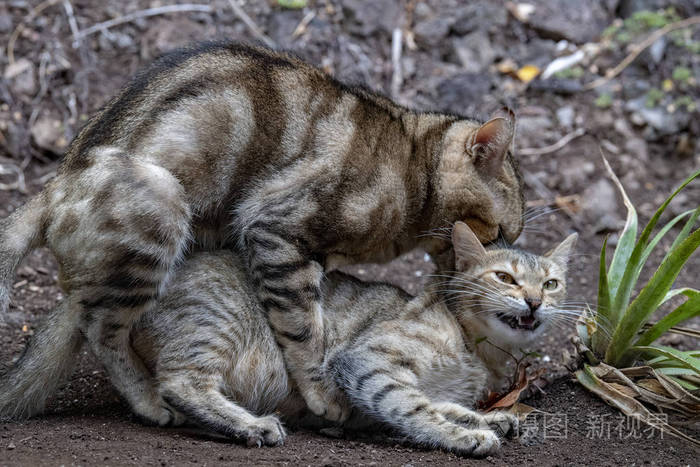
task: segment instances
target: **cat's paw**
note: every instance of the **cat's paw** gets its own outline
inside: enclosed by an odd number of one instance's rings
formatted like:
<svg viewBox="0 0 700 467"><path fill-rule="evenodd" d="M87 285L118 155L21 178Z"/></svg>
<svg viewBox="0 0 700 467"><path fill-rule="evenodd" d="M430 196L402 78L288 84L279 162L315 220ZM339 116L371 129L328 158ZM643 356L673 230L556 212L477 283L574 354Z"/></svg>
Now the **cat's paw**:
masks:
<svg viewBox="0 0 700 467"><path fill-rule="evenodd" d="M502 411L494 411L483 415L484 422L493 430L501 436L515 436L518 432L518 426L519 422L517 417L510 413Z"/></svg>
<svg viewBox="0 0 700 467"><path fill-rule="evenodd" d="M349 418L351 411L351 407L346 397L339 388L327 388L319 385L309 388L303 395L309 409L313 414L333 422L343 423Z"/></svg>
<svg viewBox="0 0 700 467"><path fill-rule="evenodd" d="M133 406L133 411L145 424L163 427L173 425L175 420L181 420L180 424L184 422L184 417L171 407L164 401L158 397L149 399L143 399Z"/></svg>
<svg viewBox="0 0 700 467"><path fill-rule="evenodd" d="M280 421L276 416L272 415L258 418L245 429L241 436L248 447L277 446L284 444L286 437L286 433Z"/></svg>
<svg viewBox="0 0 700 467"><path fill-rule="evenodd" d="M500 438L494 431L490 430L477 429L475 430L465 430L459 438L451 443L449 450L461 456L468 456L481 457L493 454L499 451L501 444Z"/></svg>

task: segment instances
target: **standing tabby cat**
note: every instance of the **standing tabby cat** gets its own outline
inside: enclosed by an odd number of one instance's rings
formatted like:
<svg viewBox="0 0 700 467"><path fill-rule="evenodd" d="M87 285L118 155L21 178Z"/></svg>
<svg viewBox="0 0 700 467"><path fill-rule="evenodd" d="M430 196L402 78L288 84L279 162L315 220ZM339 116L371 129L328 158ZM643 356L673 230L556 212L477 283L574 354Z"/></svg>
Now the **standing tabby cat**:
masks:
<svg viewBox="0 0 700 467"><path fill-rule="evenodd" d="M325 353L321 281L324 268L350 262L385 260L421 244L431 254L448 246L436 238L419 241L419 234L463 219L484 243L500 236L512 242L522 229L523 203L520 178L510 152L515 124L511 116L495 118L484 124L455 116L411 111L362 89L348 87L293 57L263 49L227 43L209 43L165 55L141 73L88 122L71 144L57 174L42 193L0 223L0 311L8 305L10 280L18 263L31 248L46 244L56 257L66 297L57 312L79 316L81 328L92 349L132 408L148 421L167 425L172 415L129 343L130 330L145 310L149 310L188 248L210 249L237 244L245 253L245 266L283 350L288 367L311 410L330 419L343 419L347 412L337 387L324 385L321 374ZM36 340L16 369L0 382L0 415L8 413L10 390L33 379L40 366L35 356L43 342ZM24 416L40 411L45 387L29 386Z"/></svg>
<svg viewBox="0 0 700 467"><path fill-rule="evenodd" d="M572 235L544 257L512 249L485 249L464 223L456 223L453 233L458 272L439 290L430 288L415 298L388 284L366 283L334 271L323 279L324 335L329 362L321 376L339 386L362 420L369 416L390 426L417 443L465 454L485 455L498 449L500 442L492 427L507 432L517 427L517 420L505 413L480 414L470 409L484 394L488 378L497 383L509 357L495 346L513 352L537 340L557 316L566 292L566 261L576 237ZM156 378L160 395L174 410L174 424L187 419L212 431L254 445L276 445L284 441L285 433L277 417L269 414L275 409L292 420L298 413L282 357L242 263L233 252L197 253L187 260L154 310L145 314L132 332L134 347ZM81 341L78 316L53 315L37 332L34 339L48 340L64 347ZM55 385L50 369L70 366L73 355L54 356L47 347L42 357L45 370L33 384ZM24 387L17 387L14 396L21 401ZM72 345L72 352L76 353L80 345ZM489 340L477 344L482 336Z"/></svg>

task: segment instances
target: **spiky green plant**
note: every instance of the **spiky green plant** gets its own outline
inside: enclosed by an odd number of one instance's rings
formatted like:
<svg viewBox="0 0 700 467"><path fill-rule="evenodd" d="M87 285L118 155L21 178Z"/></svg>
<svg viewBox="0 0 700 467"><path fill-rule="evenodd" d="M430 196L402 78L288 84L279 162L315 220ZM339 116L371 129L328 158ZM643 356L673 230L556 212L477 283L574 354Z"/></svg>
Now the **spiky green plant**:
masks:
<svg viewBox="0 0 700 467"><path fill-rule="evenodd" d="M700 206L676 216L651 236L659 220L673 198L695 179L700 177L700 170L688 177L659 208L638 237L638 215L624 189L606 160L605 165L621 194L627 210L627 219L608 267L606 259L607 239L601 251L597 311L586 315L578 327L579 351L586 363L575 374L584 386L629 415L637 416L648 422L651 414L639 401L671 409L691 417L700 415L700 351L682 351L653 343L667 332L682 332L700 338L700 332L677 327L683 322L700 315L700 291L690 288L672 289L673 283L689 258L700 245L700 229L695 228L700 212ZM685 223L652 276L637 294L633 296L641 273L651 254L671 229L683 221ZM673 297L685 297L684 302L666 314L656 323L649 322L650 317ZM656 379L660 384L650 389L648 381L650 377ZM633 377L643 375L646 380L638 386ZM626 385L629 390L620 391L620 384ZM664 428L673 433L675 429L664 424Z"/></svg>

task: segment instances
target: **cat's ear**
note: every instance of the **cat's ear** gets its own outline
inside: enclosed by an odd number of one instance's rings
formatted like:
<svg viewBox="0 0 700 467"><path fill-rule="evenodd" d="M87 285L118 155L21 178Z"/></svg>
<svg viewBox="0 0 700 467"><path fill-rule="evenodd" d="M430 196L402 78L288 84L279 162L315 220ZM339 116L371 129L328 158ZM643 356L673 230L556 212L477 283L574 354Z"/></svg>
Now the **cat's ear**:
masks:
<svg viewBox="0 0 700 467"><path fill-rule="evenodd" d="M473 232L464 222L459 221L455 223L452 232L452 239L455 256L455 264L458 271L463 271L482 260L486 254L486 250Z"/></svg>
<svg viewBox="0 0 700 467"><path fill-rule="evenodd" d="M493 118L482 125L473 135L467 145L467 152L472 155L476 169L484 176L488 178L492 178L499 174L502 169L506 154L512 143L515 129L515 118L512 111L508 110L504 116L500 116Z"/></svg>
<svg viewBox="0 0 700 467"><path fill-rule="evenodd" d="M565 268L567 266L568 260L576 244L578 238L578 234L574 233L569 236L557 246L545 254L544 256L549 258L556 262Z"/></svg>

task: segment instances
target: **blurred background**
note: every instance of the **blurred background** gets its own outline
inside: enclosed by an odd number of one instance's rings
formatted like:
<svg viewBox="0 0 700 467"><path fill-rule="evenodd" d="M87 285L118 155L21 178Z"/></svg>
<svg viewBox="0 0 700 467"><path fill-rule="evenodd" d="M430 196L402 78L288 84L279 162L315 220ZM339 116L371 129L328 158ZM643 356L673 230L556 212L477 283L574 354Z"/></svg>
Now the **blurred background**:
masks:
<svg viewBox="0 0 700 467"><path fill-rule="evenodd" d="M115 93L137 69L164 52L193 41L227 38L288 50L346 82L361 83L409 107L426 110L442 110L484 119L504 104L513 108L517 116L516 154L524 175L529 211L527 227L517 244L541 254L575 230L581 234L577 254L572 258L569 285L571 300L595 305L599 250L606 234L612 246L626 214L602 164L601 151L606 155L645 222L675 186L700 166L700 0L530 0L526 2L435 0L217 0L206 2L127 0L110 2L95 0L3 0L0 4L0 218L9 214L52 177L64 150L86 119ZM0 347L9 355L19 354L37 322L60 299L55 262L46 250L37 250L19 268L10 313L0 323ZM95 363L83 356L74 380L54 404L89 414L110 400L108 423L126 413ZM357 277L387 280L416 294L434 269L428 255L413 252L387 265L360 265L350 269ZM561 351L568 346L569 330L556 330L541 343L539 363L548 367L547 380L563 374ZM675 215L700 204L700 184L695 183L673 201L667 216ZM697 285L700 261L696 254L679 279L679 285ZM668 335L660 343L682 347L687 344L678 335ZM562 385L561 406L568 406L571 390ZM571 447L591 453L578 439ZM569 448L563 447L559 459L566 463ZM63 446L65 439L57 434L55 446Z"/></svg>

